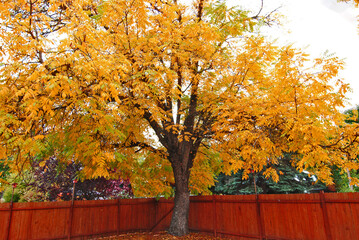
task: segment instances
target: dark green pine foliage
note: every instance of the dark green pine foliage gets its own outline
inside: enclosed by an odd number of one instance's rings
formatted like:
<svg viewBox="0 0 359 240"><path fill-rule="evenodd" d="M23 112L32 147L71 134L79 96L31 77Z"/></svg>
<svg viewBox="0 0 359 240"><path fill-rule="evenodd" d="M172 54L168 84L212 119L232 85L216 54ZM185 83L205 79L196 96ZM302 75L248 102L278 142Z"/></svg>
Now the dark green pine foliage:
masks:
<svg viewBox="0 0 359 240"><path fill-rule="evenodd" d="M0 179L5 180L10 173L10 169L6 164L6 163L4 159L0 159ZM0 182L1 184L1 180Z"/></svg>
<svg viewBox="0 0 359 240"><path fill-rule="evenodd" d="M301 193L309 193L322 191L327 191L326 187L323 183L316 181L316 177L309 177L307 173L301 173L291 166L290 161L291 155L286 153L280 161L279 165L276 165L275 168L282 173L279 177L279 182L275 182L271 179L267 179L260 173L251 173L249 179L245 180L242 179L242 171L239 171L235 174L230 175L220 174L217 178L217 184L211 189L214 194L232 195L243 194L278 194ZM256 187L254 184L254 177L255 179Z"/></svg>
<svg viewBox="0 0 359 240"><path fill-rule="evenodd" d="M3 189L7 182L6 183L6 178L8 177L10 173L10 169L6 164L5 160L4 159L0 159L0 197L1 199L3 192L2 194L2 189Z"/></svg>

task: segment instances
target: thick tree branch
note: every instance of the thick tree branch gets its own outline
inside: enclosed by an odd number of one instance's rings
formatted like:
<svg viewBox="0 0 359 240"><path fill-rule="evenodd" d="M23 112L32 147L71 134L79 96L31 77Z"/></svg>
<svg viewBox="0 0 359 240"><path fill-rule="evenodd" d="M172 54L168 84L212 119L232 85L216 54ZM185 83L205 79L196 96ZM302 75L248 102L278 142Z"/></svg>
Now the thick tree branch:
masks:
<svg viewBox="0 0 359 240"><path fill-rule="evenodd" d="M197 16L198 22L200 22L202 20L204 7L204 1L206 0L198 0Z"/></svg>
<svg viewBox="0 0 359 240"><path fill-rule="evenodd" d="M167 156L167 152L163 150L155 148L152 146L146 143L142 142L131 142L126 144L125 144L121 146L120 145L116 145L119 147L130 148L139 147L141 151L142 150L145 149L152 152L156 154L158 154L164 158L168 157Z"/></svg>

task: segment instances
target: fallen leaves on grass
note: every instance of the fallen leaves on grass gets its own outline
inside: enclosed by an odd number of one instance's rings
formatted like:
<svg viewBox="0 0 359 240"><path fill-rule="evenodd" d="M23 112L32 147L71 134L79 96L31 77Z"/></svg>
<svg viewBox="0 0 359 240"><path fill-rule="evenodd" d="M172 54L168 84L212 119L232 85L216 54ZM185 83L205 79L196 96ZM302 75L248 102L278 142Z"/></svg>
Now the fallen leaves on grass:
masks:
<svg viewBox="0 0 359 240"><path fill-rule="evenodd" d="M100 238L97 239L100 240L228 240L228 238L225 238L215 237L208 234L200 233L191 233L185 236L179 237L173 236L165 232L161 232L151 233L145 232L143 233L129 233L116 236Z"/></svg>

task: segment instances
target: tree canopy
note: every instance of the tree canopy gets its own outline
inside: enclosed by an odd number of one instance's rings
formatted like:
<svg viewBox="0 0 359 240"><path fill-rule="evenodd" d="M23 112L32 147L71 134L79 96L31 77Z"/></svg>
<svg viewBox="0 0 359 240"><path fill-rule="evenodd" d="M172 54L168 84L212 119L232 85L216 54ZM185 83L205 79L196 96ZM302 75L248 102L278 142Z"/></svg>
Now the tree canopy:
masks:
<svg viewBox="0 0 359 240"><path fill-rule="evenodd" d="M0 158L13 157L7 163L13 171L19 172L29 166L37 154L52 145L56 146L51 154L64 161L79 161L84 167L82 174L86 177L121 177L130 179L135 195L168 195L175 191L175 204L170 231L175 236L188 233L189 190L195 193L205 192L214 183L213 176L221 171L228 173L242 169L244 179L253 170L257 172L263 171L264 176L278 180L278 172L272 167L284 152L300 155L292 164L300 170L305 169L327 183L331 183L331 164L340 168L357 169L358 139L358 124L345 124L343 114L338 110L345 105L345 94L350 87L336 76L344 63L335 56L324 56L313 60L301 50L286 46L277 46L251 31L268 20L237 8L230 8L222 1L197 0L190 7L173 0L85 0L17 0L3 2L0 8L0 41L1 45L0 90Z"/></svg>

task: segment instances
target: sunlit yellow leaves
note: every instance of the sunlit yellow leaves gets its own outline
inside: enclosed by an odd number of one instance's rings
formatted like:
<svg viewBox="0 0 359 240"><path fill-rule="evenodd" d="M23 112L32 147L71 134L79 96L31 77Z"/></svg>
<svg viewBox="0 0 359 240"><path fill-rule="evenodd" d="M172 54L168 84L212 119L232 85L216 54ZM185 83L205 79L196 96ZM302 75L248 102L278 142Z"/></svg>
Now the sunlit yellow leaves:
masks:
<svg viewBox="0 0 359 240"><path fill-rule="evenodd" d="M6 148L5 147L0 145L0 159L5 159L7 156Z"/></svg>
<svg viewBox="0 0 359 240"><path fill-rule="evenodd" d="M263 174L268 180L269 178L273 179L274 182L278 182L279 180L279 176L276 170L270 167L266 169L263 173Z"/></svg>
<svg viewBox="0 0 359 240"><path fill-rule="evenodd" d="M298 50L288 47L280 48L269 45L261 39L251 39L247 44L246 50L237 58L238 70L237 78L222 78L229 81L230 86L236 86L233 92L226 92L227 98L226 104L220 107L218 111L223 119L217 122L214 129L218 132L217 140L224 143L225 149L236 149L231 155L246 164L242 168L260 171L263 166L274 164L270 159L277 159L284 152L298 153L300 161L296 163L299 170L309 169L325 181L330 182L330 165L339 163L339 159L346 158L343 153L334 153L334 145L338 147L339 132L343 132L343 115L338 109L344 105L344 93L349 87L341 81L332 82L332 78L336 76L343 65L342 61L335 57L316 59L312 64L307 55ZM278 177L267 169L266 176ZM235 164L227 166L235 171ZM336 88L332 84L339 84ZM248 174L245 170L244 177Z"/></svg>
<svg viewBox="0 0 359 240"><path fill-rule="evenodd" d="M6 188L4 187L8 185L10 183L5 180L1 178L0 179L0 191L2 191Z"/></svg>
<svg viewBox="0 0 359 240"><path fill-rule="evenodd" d="M168 197L173 194L171 187L174 185L174 181L171 167L168 161L154 154L148 154L141 157L140 161L129 161L130 159L123 160L130 164L130 168L127 169L129 178L134 187L134 191L136 195L141 196L153 196L160 195Z"/></svg>
<svg viewBox="0 0 359 240"><path fill-rule="evenodd" d="M39 140L44 139L45 136L43 135L38 135L34 137L34 140Z"/></svg>

